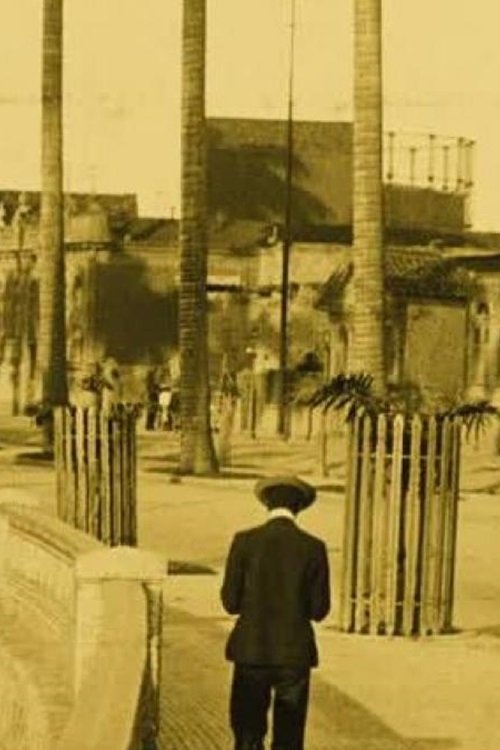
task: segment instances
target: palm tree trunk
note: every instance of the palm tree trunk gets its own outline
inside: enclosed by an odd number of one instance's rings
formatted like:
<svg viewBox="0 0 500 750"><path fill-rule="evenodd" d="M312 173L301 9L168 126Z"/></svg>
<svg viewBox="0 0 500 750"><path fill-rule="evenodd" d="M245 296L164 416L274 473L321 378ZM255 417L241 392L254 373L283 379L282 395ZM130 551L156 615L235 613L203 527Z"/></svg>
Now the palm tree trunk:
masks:
<svg viewBox="0 0 500 750"><path fill-rule="evenodd" d="M63 18L63 0L44 0L43 13L42 119L42 159L41 170L42 186L40 232L40 310L39 365L42 382L42 402L50 407L67 403L68 398L66 372L65 309L65 277L63 219L63 161L62 156L63 140L62 97Z"/></svg>
<svg viewBox="0 0 500 750"><path fill-rule="evenodd" d="M382 393L385 387L384 319L382 152L382 79L381 56L381 0L355 0L354 143L353 207L354 289L353 339L350 354L350 371L365 371L373 376L375 389Z"/></svg>
<svg viewBox="0 0 500 750"><path fill-rule="evenodd" d="M205 66L206 0L184 0L183 11L182 108L181 136L182 158L181 191L182 192L179 325L181 380L180 390L181 408L181 449L180 472L199 474L216 471L216 460L210 424L210 392L208 366L208 342L206 286L207 270L207 242L205 106Z"/></svg>

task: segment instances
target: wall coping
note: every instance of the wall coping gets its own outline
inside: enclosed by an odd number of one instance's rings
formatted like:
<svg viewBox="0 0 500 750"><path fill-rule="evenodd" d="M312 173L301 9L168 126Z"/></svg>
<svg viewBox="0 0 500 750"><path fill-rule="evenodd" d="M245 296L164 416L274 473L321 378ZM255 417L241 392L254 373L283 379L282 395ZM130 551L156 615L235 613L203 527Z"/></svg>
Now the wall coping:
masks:
<svg viewBox="0 0 500 750"><path fill-rule="evenodd" d="M76 561L75 570L78 580L146 580L152 582L161 582L166 574L166 564L162 557L156 553L127 546L121 546L103 549L99 544L99 548L83 553Z"/></svg>
<svg viewBox="0 0 500 750"><path fill-rule="evenodd" d="M6 517L10 527L26 536L30 537L41 546L50 547L55 552L71 561L76 560L78 556L101 548L102 546L99 542L81 531L65 525L58 519L50 516L33 506L6 502L0 504L0 516Z"/></svg>

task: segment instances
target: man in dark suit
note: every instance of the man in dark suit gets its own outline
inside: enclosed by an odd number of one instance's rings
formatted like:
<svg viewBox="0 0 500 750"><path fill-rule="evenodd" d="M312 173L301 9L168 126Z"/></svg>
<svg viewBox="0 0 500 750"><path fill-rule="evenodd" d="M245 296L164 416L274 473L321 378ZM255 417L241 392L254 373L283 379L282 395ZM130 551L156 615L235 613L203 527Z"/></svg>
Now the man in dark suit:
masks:
<svg viewBox="0 0 500 750"><path fill-rule="evenodd" d="M272 750L303 750L305 724L308 704L310 668L318 665L318 655L311 620L319 621L326 617L330 608L329 567L325 543L297 528L295 520L297 514L313 502L316 494L313 487L295 477L285 476L258 481L255 489L257 496L269 510L269 519L262 525L236 534L229 551L221 593L222 603L227 612L239 616L226 646L226 657L234 663L230 708L231 725L235 739L235 750L262 750L267 728L267 717L273 697L273 727Z"/></svg>

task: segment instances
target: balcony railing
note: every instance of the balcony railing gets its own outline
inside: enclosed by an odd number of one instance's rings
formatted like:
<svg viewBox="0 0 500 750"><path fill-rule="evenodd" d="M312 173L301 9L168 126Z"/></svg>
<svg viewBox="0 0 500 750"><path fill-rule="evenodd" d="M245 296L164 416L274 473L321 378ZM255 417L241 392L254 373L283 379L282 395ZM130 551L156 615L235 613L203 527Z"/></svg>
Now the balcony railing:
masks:
<svg viewBox="0 0 500 750"><path fill-rule="evenodd" d="M475 141L462 137L439 136L434 134L410 133L390 131L384 134L384 181L389 184L399 184L432 189L443 192L452 192L469 195L473 187L473 166Z"/></svg>

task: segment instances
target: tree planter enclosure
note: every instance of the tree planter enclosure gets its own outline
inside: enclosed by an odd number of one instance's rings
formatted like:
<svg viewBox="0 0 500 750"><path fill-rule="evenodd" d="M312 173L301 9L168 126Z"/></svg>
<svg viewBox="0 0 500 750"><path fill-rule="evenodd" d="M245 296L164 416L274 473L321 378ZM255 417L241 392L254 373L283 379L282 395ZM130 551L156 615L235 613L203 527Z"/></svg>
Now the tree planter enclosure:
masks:
<svg viewBox="0 0 500 750"><path fill-rule="evenodd" d="M55 461L57 480L57 504L58 516L64 521L88 533L109 545L137 545L136 500L136 425L137 411L134 406L116 404L109 410L92 407L58 407L54 409Z"/></svg>
<svg viewBox="0 0 500 750"><path fill-rule="evenodd" d="M453 599L459 477L461 421L450 417L416 416L409 418L402 415L381 414L377 419L357 413L351 425L348 458L340 615L340 628L348 632L395 635L423 635L449 632L452 628Z"/></svg>

